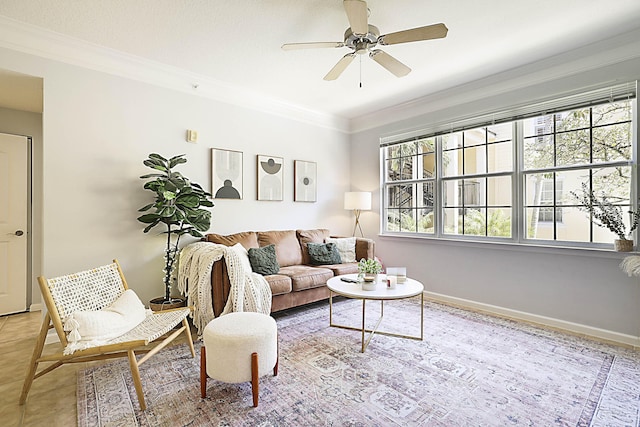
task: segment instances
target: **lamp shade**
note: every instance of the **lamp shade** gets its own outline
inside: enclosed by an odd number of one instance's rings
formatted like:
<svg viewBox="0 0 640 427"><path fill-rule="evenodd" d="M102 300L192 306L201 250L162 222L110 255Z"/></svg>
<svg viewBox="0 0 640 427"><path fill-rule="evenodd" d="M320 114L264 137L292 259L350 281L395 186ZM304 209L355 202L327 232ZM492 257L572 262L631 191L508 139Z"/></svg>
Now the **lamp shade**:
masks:
<svg viewBox="0 0 640 427"><path fill-rule="evenodd" d="M371 192L346 192L344 199L344 209L349 210L371 210Z"/></svg>

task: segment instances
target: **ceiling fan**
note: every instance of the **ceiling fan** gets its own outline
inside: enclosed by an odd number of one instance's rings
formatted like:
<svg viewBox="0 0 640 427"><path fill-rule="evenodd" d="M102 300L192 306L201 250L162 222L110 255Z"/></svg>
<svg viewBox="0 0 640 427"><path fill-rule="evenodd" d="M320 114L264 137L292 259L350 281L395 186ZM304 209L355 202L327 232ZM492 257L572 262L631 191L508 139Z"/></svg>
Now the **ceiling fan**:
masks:
<svg viewBox="0 0 640 427"><path fill-rule="evenodd" d="M378 45L384 46L446 37L448 30L446 26L442 23L381 35L377 27L368 23L368 10L366 2L361 0L344 0L343 3L350 26L345 32L343 42L324 42L290 43L282 45L283 50L318 48L336 48L347 47L353 50L342 57L333 68L325 75L324 80L336 80L353 60L357 54L362 55L366 53L375 61L397 77L402 77L408 74L411 70L410 68L382 50L374 48Z"/></svg>

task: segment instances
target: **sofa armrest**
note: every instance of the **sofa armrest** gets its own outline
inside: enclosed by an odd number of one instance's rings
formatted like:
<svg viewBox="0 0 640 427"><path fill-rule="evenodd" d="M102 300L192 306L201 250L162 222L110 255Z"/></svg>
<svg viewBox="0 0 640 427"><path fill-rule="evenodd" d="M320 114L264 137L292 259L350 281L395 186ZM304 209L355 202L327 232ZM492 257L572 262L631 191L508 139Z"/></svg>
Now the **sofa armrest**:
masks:
<svg viewBox="0 0 640 427"><path fill-rule="evenodd" d="M370 259L374 259L375 255L375 244L374 240L370 239L362 238L356 238L356 250L355 248L356 256L356 260L358 261L363 258Z"/></svg>

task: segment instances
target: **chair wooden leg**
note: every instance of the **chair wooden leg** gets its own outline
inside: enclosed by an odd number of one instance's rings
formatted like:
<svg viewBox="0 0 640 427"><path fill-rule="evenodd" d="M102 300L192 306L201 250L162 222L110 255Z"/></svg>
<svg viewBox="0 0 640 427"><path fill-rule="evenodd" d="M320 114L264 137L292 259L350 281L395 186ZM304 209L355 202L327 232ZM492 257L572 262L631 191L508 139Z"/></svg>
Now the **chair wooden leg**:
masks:
<svg viewBox="0 0 640 427"><path fill-rule="evenodd" d="M258 354L254 352L251 356L251 366L252 380L251 378L253 401L253 406L256 407L258 406L259 387L259 383Z"/></svg>
<svg viewBox="0 0 640 427"><path fill-rule="evenodd" d="M143 392L142 385L139 372L137 360L135 354L133 350L129 349L127 352L131 371L140 407L143 412L146 408L146 405Z"/></svg>
<svg viewBox="0 0 640 427"><path fill-rule="evenodd" d="M206 385L208 376L206 370L206 349L202 345L200 355L200 384L201 398L206 398Z"/></svg>
<svg viewBox="0 0 640 427"><path fill-rule="evenodd" d="M41 356L48 331L50 328L51 319L49 313L47 312L43 320L32 356L27 374L24 382L22 391L19 402L20 406L24 404L36 374L38 364L38 360Z"/></svg>
<svg viewBox="0 0 640 427"><path fill-rule="evenodd" d="M188 343L193 358L194 357L195 359L195 351L193 343L192 335L190 330L190 326L186 317L182 322L185 327L185 333L187 337Z"/></svg>

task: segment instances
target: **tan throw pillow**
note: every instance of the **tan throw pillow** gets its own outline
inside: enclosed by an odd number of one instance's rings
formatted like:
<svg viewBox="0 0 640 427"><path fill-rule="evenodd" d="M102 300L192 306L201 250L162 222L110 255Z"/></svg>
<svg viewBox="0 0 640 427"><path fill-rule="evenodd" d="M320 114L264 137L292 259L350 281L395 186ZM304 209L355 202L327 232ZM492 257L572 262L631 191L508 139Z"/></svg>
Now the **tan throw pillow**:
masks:
<svg viewBox="0 0 640 427"><path fill-rule="evenodd" d="M326 243L335 243L341 259L343 263L347 263L356 262L356 252L355 254L356 239L355 237L345 238L335 238L327 237L325 240Z"/></svg>

